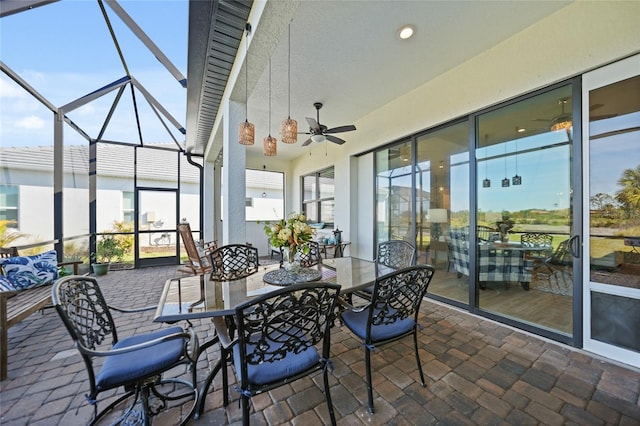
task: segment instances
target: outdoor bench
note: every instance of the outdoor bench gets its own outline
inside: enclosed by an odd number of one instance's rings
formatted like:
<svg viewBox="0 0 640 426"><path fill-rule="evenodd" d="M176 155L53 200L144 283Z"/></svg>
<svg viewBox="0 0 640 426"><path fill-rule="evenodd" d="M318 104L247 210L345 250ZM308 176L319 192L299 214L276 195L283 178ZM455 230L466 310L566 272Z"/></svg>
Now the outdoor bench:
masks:
<svg viewBox="0 0 640 426"><path fill-rule="evenodd" d="M42 309L46 306L51 304L51 283L45 285L18 291L0 291L0 380L6 379L8 374L8 329L21 321L33 313ZM79 267L82 261L69 262L59 263L58 266L73 265L73 273L77 276Z"/></svg>

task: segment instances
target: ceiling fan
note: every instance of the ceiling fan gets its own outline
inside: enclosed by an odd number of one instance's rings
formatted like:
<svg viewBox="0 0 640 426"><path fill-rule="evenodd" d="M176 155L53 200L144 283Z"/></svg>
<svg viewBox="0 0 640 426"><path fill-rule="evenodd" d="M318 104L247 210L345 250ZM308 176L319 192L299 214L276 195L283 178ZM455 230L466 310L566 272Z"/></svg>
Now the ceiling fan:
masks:
<svg viewBox="0 0 640 426"><path fill-rule="evenodd" d="M328 129L327 126L320 124L319 115L319 110L322 108L323 104L319 102L313 103L317 111L317 119L306 117L306 119L310 126L309 132L300 132L303 134L312 135L301 146L306 146L314 142L323 142L328 140L337 144L342 144L346 141L330 134L338 133L356 130L355 125L348 125L331 128Z"/></svg>
<svg viewBox="0 0 640 426"><path fill-rule="evenodd" d="M553 130L554 126L566 122L571 123L572 116L571 112L565 112L565 106L569 101L566 99L560 99L557 104L561 106L561 111L559 115L554 116L553 118L548 119L538 118L531 121L545 122L549 122L552 130ZM596 110L604 106L604 104L599 103L590 106L589 110L590 114L589 118L593 121L617 116L617 114L613 114L593 115L591 113Z"/></svg>

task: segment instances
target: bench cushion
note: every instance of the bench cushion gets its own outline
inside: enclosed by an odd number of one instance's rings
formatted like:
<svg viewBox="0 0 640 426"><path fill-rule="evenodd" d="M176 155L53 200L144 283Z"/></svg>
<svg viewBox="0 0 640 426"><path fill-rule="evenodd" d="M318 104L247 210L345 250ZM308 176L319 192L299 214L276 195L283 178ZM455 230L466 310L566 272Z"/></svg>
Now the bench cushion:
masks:
<svg viewBox="0 0 640 426"><path fill-rule="evenodd" d="M15 290L24 290L46 284L50 284L58 278L57 255L56 250L51 250L47 252L32 256L19 256L0 259L0 265L1 265L5 276L13 286Z"/></svg>
<svg viewBox="0 0 640 426"><path fill-rule="evenodd" d="M15 289L13 285L7 278L2 275L0 275L0 292L5 291L14 291Z"/></svg>

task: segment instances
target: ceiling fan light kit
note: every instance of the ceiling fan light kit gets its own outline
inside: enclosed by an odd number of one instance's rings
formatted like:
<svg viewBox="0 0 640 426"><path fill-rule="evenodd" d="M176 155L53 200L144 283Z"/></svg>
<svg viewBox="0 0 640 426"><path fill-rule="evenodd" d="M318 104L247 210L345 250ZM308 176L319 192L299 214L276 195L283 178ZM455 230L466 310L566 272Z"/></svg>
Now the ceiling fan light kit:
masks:
<svg viewBox="0 0 640 426"><path fill-rule="evenodd" d="M346 141L331 134L334 133L338 133L356 130L355 125L348 125L331 128L327 128L327 126L320 124L319 111L322 108L323 104L317 101L314 105L317 112L317 118L315 119L308 117L306 119L310 127L308 132L303 133L311 136L301 146L306 146L314 142L323 142L327 140L340 145Z"/></svg>
<svg viewBox="0 0 640 426"><path fill-rule="evenodd" d="M572 127L572 117L570 113L565 113L564 108L565 104L567 103L567 99L562 99L557 102L561 105L561 114L553 118L551 124L550 129L553 131L557 131L566 130Z"/></svg>

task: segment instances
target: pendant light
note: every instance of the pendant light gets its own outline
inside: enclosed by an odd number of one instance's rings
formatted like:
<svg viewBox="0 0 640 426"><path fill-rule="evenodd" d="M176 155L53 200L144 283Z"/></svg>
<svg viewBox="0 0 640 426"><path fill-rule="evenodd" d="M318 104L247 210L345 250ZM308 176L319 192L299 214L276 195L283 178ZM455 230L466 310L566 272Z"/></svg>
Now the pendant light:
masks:
<svg viewBox="0 0 640 426"><path fill-rule="evenodd" d="M518 138L519 138L518 134L523 132L526 130L517 126L516 125L515 131L516 129L515 144L515 169L516 173L512 178L512 183L514 186L523 184L522 183L522 177L518 175Z"/></svg>
<svg viewBox="0 0 640 426"><path fill-rule="evenodd" d="M292 144L297 143L297 121L290 118L291 112L291 92L290 63L291 41L291 25L289 22L289 37L288 44L289 42L288 55L288 118L282 121L282 128L281 135L283 143Z"/></svg>
<svg viewBox="0 0 640 426"><path fill-rule="evenodd" d="M488 146L487 147L488 134L485 134L485 178L482 183L483 188L488 188L491 186L491 182L488 178L487 170L488 168L488 159L486 155L487 154Z"/></svg>
<svg viewBox="0 0 640 426"><path fill-rule="evenodd" d="M266 188L266 165L263 165L263 177L262 175L263 181L263 191L261 195L262 198L266 198L267 197Z"/></svg>
<svg viewBox="0 0 640 426"><path fill-rule="evenodd" d="M269 129L269 133L267 137L263 141L263 150L264 156L275 156L277 153L277 140L271 136L270 132L271 124L271 59L269 59L269 121L268 125Z"/></svg>
<svg viewBox="0 0 640 426"><path fill-rule="evenodd" d="M510 185L510 180L507 176L507 145L505 141L504 143L504 161L505 177L501 182L501 186L504 187L509 187Z"/></svg>
<svg viewBox="0 0 640 426"><path fill-rule="evenodd" d="M251 24L247 22L246 27L245 47L246 49L245 59L245 122L241 123L239 127L239 143L243 145L254 145L254 139L255 131L254 124L248 122L248 38L251 31Z"/></svg>

